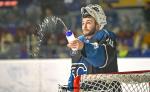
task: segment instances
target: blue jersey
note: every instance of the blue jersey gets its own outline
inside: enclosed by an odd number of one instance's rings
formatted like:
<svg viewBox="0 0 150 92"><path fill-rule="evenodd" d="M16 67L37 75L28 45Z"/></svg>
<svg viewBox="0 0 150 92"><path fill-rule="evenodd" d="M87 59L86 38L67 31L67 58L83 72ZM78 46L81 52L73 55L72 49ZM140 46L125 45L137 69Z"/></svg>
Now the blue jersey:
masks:
<svg viewBox="0 0 150 92"><path fill-rule="evenodd" d="M89 74L103 73L118 72L117 60L116 43L116 37L114 33L110 31L104 29L100 31L99 31L90 39L85 39L87 38L83 35L79 36L78 39L84 43L84 47L83 48L80 52L80 53L74 56L72 56L73 63L73 67L76 67L76 69L81 68L82 65L82 69L86 69L84 71L84 73ZM79 74L79 71L74 70L77 72L78 72L77 75ZM82 74L81 72L80 74Z"/></svg>
<svg viewBox="0 0 150 92"><path fill-rule="evenodd" d="M72 84L70 82L74 80L72 79L76 76L84 74L92 74L105 73L118 72L117 58L116 43L116 37L114 33L106 30L104 29L102 29L94 34L91 39L85 39L87 38L83 35L79 36L78 39L84 43L84 46L82 50L76 55L72 56L72 62L73 60L71 74L69 80L70 85L69 83L68 85L72 86Z"/></svg>

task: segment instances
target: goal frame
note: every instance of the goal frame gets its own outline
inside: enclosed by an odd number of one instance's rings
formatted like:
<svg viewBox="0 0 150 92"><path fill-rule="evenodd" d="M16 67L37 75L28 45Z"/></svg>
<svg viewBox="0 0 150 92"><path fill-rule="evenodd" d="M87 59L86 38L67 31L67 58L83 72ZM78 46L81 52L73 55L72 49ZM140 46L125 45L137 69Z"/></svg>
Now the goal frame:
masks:
<svg viewBox="0 0 150 92"><path fill-rule="evenodd" d="M103 74L108 74L109 76L109 74L113 75L117 75L120 74L121 76L121 74L125 75L129 75L130 73L130 75L135 74L139 74L150 73L150 70L140 70L136 71L130 71L120 72L106 73L100 73ZM74 91L72 92L80 92L80 85L81 77L85 75L79 75L81 76L76 76L74 79L74 85L73 83L74 87ZM89 74L92 75L98 75L96 74ZM149 82L149 88L150 86L150 80Z"/></svg>

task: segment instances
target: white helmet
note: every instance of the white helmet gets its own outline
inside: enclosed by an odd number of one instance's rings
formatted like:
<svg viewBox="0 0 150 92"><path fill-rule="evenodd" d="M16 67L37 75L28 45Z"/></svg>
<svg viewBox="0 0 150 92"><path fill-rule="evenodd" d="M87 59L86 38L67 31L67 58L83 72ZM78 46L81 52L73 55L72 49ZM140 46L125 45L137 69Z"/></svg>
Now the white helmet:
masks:
<svg viewBox="0 0 150 92"><path fill-rule="evenodd" d="M93 5L91 4L87 5L86 7L82 7L81 10L82 17L83 16L88 14L89 15L90 15L95 18L96 21L100 26L101 24L100 29L100 30L107 24L106 17L104 12L102 8L100 8L102 7L96 4Z"/></svg>

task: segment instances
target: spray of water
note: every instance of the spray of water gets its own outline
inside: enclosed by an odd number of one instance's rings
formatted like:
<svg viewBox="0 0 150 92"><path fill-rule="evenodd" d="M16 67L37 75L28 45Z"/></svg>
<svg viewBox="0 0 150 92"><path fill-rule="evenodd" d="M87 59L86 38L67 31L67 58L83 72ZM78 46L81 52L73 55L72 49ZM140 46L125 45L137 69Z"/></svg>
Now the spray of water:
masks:
<svg viewBox="0 0 150 92"><path fill-rule="evenodd" d="M53 33L59 30L63 31L64 32L68 31L68 29L64 22L63 22L61 18L54 16L49 16L51 17L46 17L41 24L37 25L40 27L38 28L37 29L37 38L38 42L34 52L33 53L33 57L38 57L39 55L40 50L42 42L45 37L46 36L44 36L46 31L49 32Z"/></svg>

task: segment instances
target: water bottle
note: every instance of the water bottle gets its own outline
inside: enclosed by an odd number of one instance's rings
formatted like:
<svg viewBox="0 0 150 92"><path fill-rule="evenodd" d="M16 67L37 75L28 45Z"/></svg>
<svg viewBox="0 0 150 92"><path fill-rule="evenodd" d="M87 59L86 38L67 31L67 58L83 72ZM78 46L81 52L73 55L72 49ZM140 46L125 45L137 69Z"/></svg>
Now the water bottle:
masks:
<svg viewBox="0 0 150 92"><path fill-rule="evenodd" d="M70 30L66 32L66 37L68 41L69 42L70 42L76 39L73 33L74 32L71 32ZM73 55L77 54L77 49L75 48L73 48L71 52L71 55Z"/></svg>

